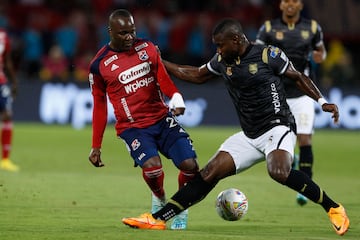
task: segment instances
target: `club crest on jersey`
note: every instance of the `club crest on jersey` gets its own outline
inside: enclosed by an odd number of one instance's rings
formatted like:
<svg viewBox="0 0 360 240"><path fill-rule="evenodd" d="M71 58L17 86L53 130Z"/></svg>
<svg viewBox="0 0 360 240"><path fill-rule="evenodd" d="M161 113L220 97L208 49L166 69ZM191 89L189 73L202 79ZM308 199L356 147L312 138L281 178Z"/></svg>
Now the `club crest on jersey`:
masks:
<svg viewBox="0 0 360 240"><path fill-rule="evenodd" d="M230 76L232 75L232 68L231 67L227 67L226 72L227 75Z"/></svg>
<svg viewBox="0 0 360 240"><path fill-rule="evenodd" d="M135 151L139 148L141 144L138 140L139 139L134 139L132 143L131 142L131 147L133 151Z"/></svg>
<svg viewBox="0 0 360 240"><path fill-rule="evenodd" d="M254 75L255 74L258 72L258 66L255 62L254 64L249 64L249 72Z"/></svg>
<svg viewBox="0 0 360 240"><path fill-rule="evenodd" d="M274 58L280 53L280 49L276 47L272 46L270 48L270 55L273 59Z"/></svg>
<svg viewBox="0 0 360 240"><path fill-rule="evenodd" d="M144 61L148 59L149 57L146 51L147 50L142 50L138 52L137 51L140 60Z"/></svg>
<svg viewBox="0 0 360 240"><path fill-rule="evenodd" d="M277 38L275 39L282 40L284 39L284 33L282 32L276 32L275 37Z"/></svg>
<svg viewBox="0 0 360 240"><path fill-rule="evenodd" d="M305 38L305 40L309 38L310 34L309 31L303 30L302 32L301 30L301 35L304 40Z"/></svg>

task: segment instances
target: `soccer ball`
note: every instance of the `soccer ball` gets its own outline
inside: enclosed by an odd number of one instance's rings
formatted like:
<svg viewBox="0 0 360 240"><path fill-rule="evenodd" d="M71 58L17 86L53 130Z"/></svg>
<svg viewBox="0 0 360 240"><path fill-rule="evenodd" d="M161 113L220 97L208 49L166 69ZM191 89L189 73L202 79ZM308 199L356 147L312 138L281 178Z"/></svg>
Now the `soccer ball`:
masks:
<svg viewBox="0 0 360 240"><path fill-rule="evenodd" d="M247 213L248 207L248 202L247 198L244 193L239 190L234 188L230 188L223 191L219 193L216 199L216 210L219 216L225 220L230 221L235 221L239 220Z"/></svg>

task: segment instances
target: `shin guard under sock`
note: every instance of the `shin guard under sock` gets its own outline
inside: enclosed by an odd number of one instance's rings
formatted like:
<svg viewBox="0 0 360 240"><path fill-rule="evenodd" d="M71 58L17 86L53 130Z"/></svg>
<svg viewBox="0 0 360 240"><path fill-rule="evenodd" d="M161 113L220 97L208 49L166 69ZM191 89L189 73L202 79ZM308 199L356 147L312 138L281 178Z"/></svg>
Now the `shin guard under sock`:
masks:
<svg viewBox="0 0 360 240"><path fill-rule="evenodd" d="M180 171L178 177L178 185L179 189L184 186L184 185L195 177L195 174L193 173L189 173L182 171Z"/></svg>
<svg viewBox="0 0 360 240"><path fill-rule="evenodd" d="M13 130L13 123L10 121L5 121L2 123L1 136L2 155L2 159L6 159L9 158L11 149L12 138Z"/></svg>
<svg viewBox="0 0 360 240"><path fill-rule="evenodd" d="M299 164L299 170L304 172L305 173L311 178L312 178L313 157L312 147L313 146L310 145L306 146L302 146L300 147Z"/></svg>
<svg viewBox="0 0 360 240"><path fill-rule="evenodd" d="M314 202L322 205L322 206L328 213L328 210L332 207L336 207L339 205L338 204L328 197L326 193L314 182L304 173L300 171L292 169L285 183L285 185L294 190L302 194Z"/></svg>
<svg viewBox="0 0 360 240"><path fill-rule="evenodd" d="M154 218L158 219L167 220L191 206L200 201L212 190L215 185L212 185L204 181L200 174L201 173L197 173L195 177L190 181L176 193L174 194L164 208L153 214Z"/></svg>
<svg viewBox="0 0 360 240"><path fill-rule="evenodd" d="M164 178L164 174L163 170L161 166L158 167L144 168L142 170L143 177L145 181L151 190L154 194L156 196L161 199L164 198L165 192L163 186Z"/></svg>

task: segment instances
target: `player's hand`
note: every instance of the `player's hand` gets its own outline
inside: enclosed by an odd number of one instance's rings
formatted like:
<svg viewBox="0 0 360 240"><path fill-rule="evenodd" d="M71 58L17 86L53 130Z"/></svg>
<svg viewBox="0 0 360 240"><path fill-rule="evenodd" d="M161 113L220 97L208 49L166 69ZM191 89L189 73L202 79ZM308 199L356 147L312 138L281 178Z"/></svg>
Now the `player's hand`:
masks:
<svg viewBox="0 0 360 240"><path fill-rule="evenodd" d="M169 108L173 115L177 116L182 115L184 114L185 110L186 107L182 96L180 93L176 92L177 93L174 93L168 104L169 106Z"/></svg>
<svg viewBox="0 0 360 240"><path fill-rule="evenodd" d="M326 103L325 102L322 106L322 110L325 112L330 112L332 113L332 117L334 121L335 124L337 124L339 120L339 113L338 108L336 104Z"/></svg>
<svg viewBox="0 0 360 240"><path fill-rule="evenodd" d="M17 85L13 84L11 87L11 94L14 101L17 95L18 90Z"/></svg>
<svg viewBox="0 0 360 240"><path fill-rule="evenodd" d="M312 56L315 63L319 63L318 64L323 62L324 61L324 57L322 52L317 50L315 50L312 52Z"/></svg>
<svg viewBox="0 0 360 240"><path fill-rule="evenodd" d="M96 167L101 167L105 166L102 161L101 158L101 152L100 148L92 148L89 156L89 161Z"/></svg>
<svg viewBox="0 0 360 240"><path fill-rule="evenodd" d="M171 109L172 113L176 116L183 115L185 111L185 108L179 107L180 108Z"/></svg>

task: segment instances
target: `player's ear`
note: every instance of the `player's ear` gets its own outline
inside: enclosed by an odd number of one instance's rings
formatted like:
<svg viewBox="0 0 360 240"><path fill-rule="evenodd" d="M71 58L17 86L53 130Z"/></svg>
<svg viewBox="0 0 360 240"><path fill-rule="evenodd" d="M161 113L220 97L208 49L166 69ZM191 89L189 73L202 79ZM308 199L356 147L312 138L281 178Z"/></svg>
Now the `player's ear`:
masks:
<svg viewBox="0 0 360 240"><path fill-rule="evenodd" d="M236 43L242 44L241 43L241 39L239 35L235 34L233 37L233 41Z"/></svg>
<svg viewBox="0 0 360 240"><path fill-rule="evenodd" d="M280 1L279 8L282 12L284 10L283 1Z"/></svg>
<svg viewBox="0 0 360 240"><path fill-rule="evenodd" d="M236 42L241 45L245 43L245 36L242 34L241 36L237 35L236 36Z"/></svg>
<svg viewBox="0 0 360 240"><path fill-rule="evenodd" d="M299 10L302 11L303 9L303 1L300 0L299 6Z"/></svg>

